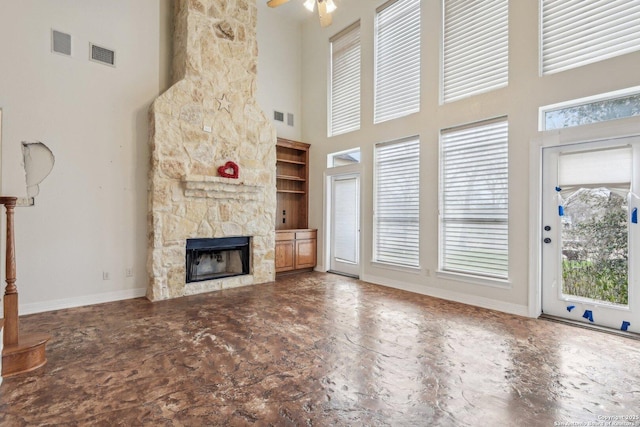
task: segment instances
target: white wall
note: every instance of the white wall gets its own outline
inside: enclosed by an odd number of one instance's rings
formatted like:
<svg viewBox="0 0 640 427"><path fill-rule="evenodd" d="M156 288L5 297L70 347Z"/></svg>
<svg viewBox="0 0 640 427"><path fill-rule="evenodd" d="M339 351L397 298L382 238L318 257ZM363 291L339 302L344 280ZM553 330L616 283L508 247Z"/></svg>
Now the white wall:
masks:
<svg viewBox="0 0 640 427"><path fill-rule="evenodd" d="M355 147L361 147L364 172L362 181L363 243L362 252L363 278L370 281L511 312L527 314L529 261L529 231L531 215L529 204L529 144L537 135L537 114L540 106L639 85L640 51L564 72L543 77L538 76L538 0L512 0L510 6L510 70L508 87L441 106L439 102L439 74L441 1L422 2L422 92L420 113L380 124L373 125L373 44L375 8L385 2L381 0L352 0L340 3L332 26L322 30L316 23L308 22L303 26L302 59L302 99L303 109L302 140L311 144L310 209L310 226L319 228L318 255L325 252L323 221L323 178L327 154ZM438 277L438 203L439 133L441 129L504 115L508 115L509 125L510 198L510 285L505 288L493 287L477 283ZM372 165L374 144L417 134L421 140L421 270L418 274L379 267L371 263L372 251L373 172ZM361 18L362 58L362 124L360 130L331 138L327 138L327 82L329 37Z"/></svg>
<svg viewBox="0 0 640 427"><path fill-rule="evenodd" d="M258 52L257 101L264 111L267 117L271 119L275 126L277 135L287 139L300 140L301 136L302 112L300 91L301 87L301 43L302 29L300 20L287 14L285 8L298 7L302 8L302 4L286 4L277 9L268 8L265 1L257 0L258 14L257 28ZM275 110L283 112L285 119L284 123L273 120ZM287 126L287 113L292 113L294 117L294 126Z"/></svg>
<svg viewBox="0 0 640 427"><path fill-rule="evenodd" d="M55 154L55 167L41 185L33 207L23 207L16 210L17 283L22 314L54 308L142 295L146 289L148 132L147 117L149 104L168 84L169 56L169 1L145 0L92 0L20 1L0 0L0 107L3 111L2 142L2 195L26 196L20 141L43 141ZM88 60L89 41L116 51L116 68L111 68ZM50 32L52 28L72 35L72 58L51 53ZM126 269L132 269L134 277L126 277ZM103 280L103 272L109 272L110 280Z"/></svg>

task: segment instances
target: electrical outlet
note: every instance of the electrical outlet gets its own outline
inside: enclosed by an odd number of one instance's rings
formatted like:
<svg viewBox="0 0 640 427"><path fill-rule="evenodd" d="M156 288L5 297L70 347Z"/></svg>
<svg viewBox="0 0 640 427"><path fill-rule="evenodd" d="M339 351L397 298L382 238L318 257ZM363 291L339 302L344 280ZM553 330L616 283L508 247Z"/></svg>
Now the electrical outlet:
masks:
<svg viewBox="0 0 640 427"><path fill-rule="evenodd" d="M107 271L103 271L103 280L110 280L110 273Z"/></svg>
<svg viewBox="0 0 640 427"><path fill-rule="evenodd" d="M133 277L134 273L133 275L133 269L131 268L127 268L125 272L126 277Z"/></svg>

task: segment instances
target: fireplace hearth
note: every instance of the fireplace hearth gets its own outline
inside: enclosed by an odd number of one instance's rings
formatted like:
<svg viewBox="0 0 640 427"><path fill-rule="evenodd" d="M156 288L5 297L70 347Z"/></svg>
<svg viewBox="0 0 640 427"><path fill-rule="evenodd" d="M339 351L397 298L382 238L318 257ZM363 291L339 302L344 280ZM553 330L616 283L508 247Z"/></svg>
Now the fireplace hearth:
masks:
<svg viewBox="0 0 640 427"><path fill-rule="evenodd" d="M251 237L228 237L226 238L209 238L187 239L186 244L186 283L197 282L250 274L250 249Z"/></svg>

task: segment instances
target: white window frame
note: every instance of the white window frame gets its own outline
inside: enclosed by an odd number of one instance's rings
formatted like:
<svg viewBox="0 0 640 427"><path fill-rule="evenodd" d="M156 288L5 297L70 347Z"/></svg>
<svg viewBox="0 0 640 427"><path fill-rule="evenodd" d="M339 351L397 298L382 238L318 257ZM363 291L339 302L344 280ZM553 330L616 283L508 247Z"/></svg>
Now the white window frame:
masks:
<svg viewBox="0 0 640 427"><path fill-rule="evenodd" d="M411 269L420 269L420 216L419 212L420 198L420 139L417 135L397 140L376 144L374 150L374 200L373 233L372 262L383 265ZM413 165L416 176L412 176L416 188L413 195L416 199L409 208L417 210L411 223L415 230L414 231L417 242L413 244L408 244L407 236L398 236L404 238L405 246L401 249L407 252L415 251L415 257L405 258L406 262L402 262L402 256L399 256L400 260L392 260L388 257L378 252L380 233L379 225L382 216L380 203L381 195L379 189L382 174L379 167L380 154L379 150L394 146L418 151ZM407 207L407 203L400 197L393 201L385 201L387 206L393 205L395 210L400 210ZM397 165L392 165L392 170L385 180L389 179L397 171L401 171L398 167L406 166L407 162L396 156ZM407 196L407 188L400 188L400 194ZM410 181L405 178L401 182L406 183Z"/></svg>
<svg viewBox="0 0 640 427"><path fill-rule="evenodd" d="M509 0L442 0L441 63L441 71L440 100L443 104L498 89L508 85L509 40Z"/></svg>
<svg viewBox="0 0 640 427"><path fill-rule="evenodd" d="M331 168L347 166L349 165L343 165L335 166L335 159L345 155L353 154L357 154L357 161L352 162L351 164L361 164L361 150L359 146L355 148L341 151L328 154L327 157L327 168Z"/></svg>
<svg viewBox="0 0 640 427"><path fill-rule="evenodd" d="M539 108L538 125L538 130L543 131L549 130L546 127L546 113L552 111L600 102L608 100L612 100L640 94L640 86L636 86L629 88L610 92L577 99L571 100L549 105L543 106ZM591 122L593 123L597 123L605 121L618 120L625 117ZM566 129L566 127L561 128L555 128L550 130L562 129Z"/></svg>
<svg viewBox="0 0 640 427"><path fill-rule="evenodd" d="M360 21L357 21L330 38L329 106L328 119L328 136L330 137L354 131L359 130L361 125L361 54ZM334 113L349 120L340 120L339 124L334 118ZM339 52L333 49L337 44L341 47ZM337 69L336 64L338 60L341 66Z"/></svg>
<svg viewBox="0 0 640 427"><path fill-rule="evenodd" d="M420 111L421 71L421 5L419 0L391 0L376 9L374 48L374 123L377 124L409 115ZM387 14L393 16L393 12L401 12L393 20L384 22L389 18ZM387 31L392 31L393 37L388 37ZM417 19L417 24L410 19Z"/></svg>
<svg viewBox="0 0 640 427"><path fill-rule="evenodd" d="M438 276L446 278L453 278L457 280L469 281L473 283L499 287L509 287L509 219L508 221L509 212L508 208L509 200L508 194L509 190L509 184L508 171L509 167L508 156L508 118L505 116L441 130L440 136L440 158L439 207L439 253ZM506 254L507 258L506 272L502 275L489 273L471 269L463 269L448 268L446 265L445 252L447 248L447 242L444 222L448 220L445 216L445 212L444 193L447 186L445 179L445 160L444 148L445 140L444 135L465 131L476 128L481 129L494 124L505 124L507 128L506 157L501 167L502 169L506 168L507 175L505 183L507 187L507 205L506 220L496 219L495 224L506 224ZM492 223L489 218L488 223Z"/></svg>

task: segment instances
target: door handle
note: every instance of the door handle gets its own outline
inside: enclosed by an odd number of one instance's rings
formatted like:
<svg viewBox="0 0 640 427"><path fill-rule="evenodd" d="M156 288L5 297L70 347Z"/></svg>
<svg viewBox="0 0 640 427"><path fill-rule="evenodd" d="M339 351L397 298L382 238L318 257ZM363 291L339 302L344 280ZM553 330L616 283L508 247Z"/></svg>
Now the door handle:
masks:
<svg viewBox="0 0 640 427"><path fill-rule="evenodd" d="M547 244L551 243L551 239L547 237L548 238L544 238L543 242Z"/></svg>

